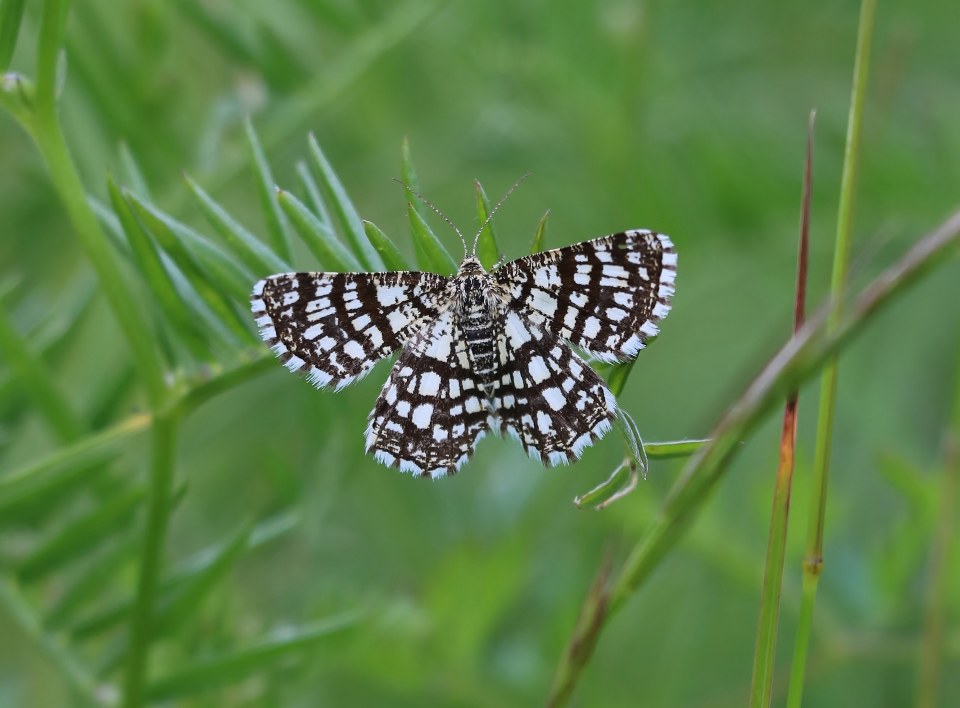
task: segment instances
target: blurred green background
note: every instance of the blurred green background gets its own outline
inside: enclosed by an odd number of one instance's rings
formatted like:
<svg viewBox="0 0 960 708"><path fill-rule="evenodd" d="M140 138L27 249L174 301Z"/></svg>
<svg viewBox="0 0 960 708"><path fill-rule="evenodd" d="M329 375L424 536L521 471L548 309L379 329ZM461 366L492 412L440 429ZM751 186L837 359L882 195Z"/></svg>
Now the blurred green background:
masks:
<svg viewBox="0 0 960 708"><path fill-rule="evenodd" d="M500 244L510 259L527 253L539 217L549 208L548 248L636 226L670 233L680 252L677 296L658 342L642 353L621 399L647 441L701 437L790 331L801 174L808 110L818 109L811 239L811 308L821 303L828 284L858 10L857 3L668 2L422 2L418 0L87 1L75 3L68 26L62 115L69 142L89 192L104 201L106 172L125 178L121 144L136 158L157 206L209 233L180 178L185 170L255 232L265 233L241 122L251 114L280 185L296 189L295 167L313 130L364 218L375 222L410 252L404 197L398 184L401 140L408 136L424 193L467 231L474 221L474 178L495 198L523 172L534 172L495 218ZM657 462L634 494L601 513L578 511L569 500L605 479L624 453L615 435L597 445L577 465L544 471L513 442L487 439L459 477L429 484L381 467L362 453L362 433L387 367L339 394L318 391L277 365L260 378L205 405L184 426L176 476L187 490L172 520L166 558L172 564L231 535L241 524L292 509L300 520L290 532L244 556L190 624L158 648L155 672L267 633L359 609L363 619L301 658L227 689L195 698L189 705L279 705L516 706L542 704L586 591L605 553L619 559L650 521L683 462ZM873 323L842 360L826 546L806 695L809 706L913 705L947 432L960 387L960 270L956 261L933 275ZM577 706L740 706L747 698L779 430L775 418L751 441L683 543L606 631L574 699ZM880 3L856 209L853 286L863 285L955 207L960 193L960 73L955 2ZM0 121L0 258L7 310L23 332L90 272L33 144L6 114ZM105 303L99 300L52 369L75 409L103 426L138 410L126 346ZM68 694L45 656L0 614L0 706L69 706ZM782 702L796 616L817 388L801 396L798 462L783 600L776 702ZM57 442L33 412L16 409L0 427L0 466L13 470L56 449ZM960 704L960 575L955 523L950 551L941 706ZM58 516L2 528L2 558L14 558L59 524ZM40 2L29 2L13 69L32 76ZM118 469L131 476L145 475L146 437L130 443ZM130 563L100 601L130 596L136 575ZM108 634L77 646L94 664L121 636ZM55 601L64 581L57 578L28 590L39 607ZM434 228L457 258L457 238L439 222ZM81 490L66 508L92 503Z"/></svg>

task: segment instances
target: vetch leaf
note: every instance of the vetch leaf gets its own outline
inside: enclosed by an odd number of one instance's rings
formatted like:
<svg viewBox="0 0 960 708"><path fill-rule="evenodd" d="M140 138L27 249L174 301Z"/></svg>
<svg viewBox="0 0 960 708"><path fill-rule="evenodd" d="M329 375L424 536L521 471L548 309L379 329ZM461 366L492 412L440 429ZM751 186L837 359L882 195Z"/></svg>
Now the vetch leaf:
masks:
<svg viewBox="0 0 960 708"><path fill-rule="evenodd" d="M384 265L379 255L367 239L362 222L354 206L314 137L311 133L308 139L310 158L319 175L321 188L324 193L348 243L364 268L376 271L383 270Z"/></svg>
<svg viewBox="0 0 960 708"><path fill-rule="evenodd" d="M367 236L378 252L383 260L387 270L395 271L410 270L405 258L394 243L381 229L371 222L365 220L363 223Z"/></svg>
<svg viewBox="0 0 960 708"><path fill-rule="evenodd" d="M277 188L272 174L252 121L249 116L243 121L256 177L258 190L266 224L273 248L278 255L286 261L292 263L292 245L288 227L279 206L277 199Z"/></svg>
<svg viewBox="0 0 960 708"><path fill-rule="evenodd" d="M195 357L202 358L210 357L210 353L204 333L198 326L196 316L186 306L176 289L155 245L136 219L112 177L108 176L107 184L110 201L131 249L135 263L137 264L161 310L176 330L182 342Z"/></svg>
<svg viewBox="0 0 960 708"><path fill-rule="evenodd" d="M338 240L332 229L320 221L306 206L290 193L277 189L277 199L280 206L290 219L301 238L318 261L323 270L343 272L356 272L362 270L362 266L355 256Z"/></svg>
<svg viewBox="0 0 960 708"><path fill-rule="evenodd" d="M541 218L538 224L533 241L531 246L530 253L535 254L543 251L547 228L547 224L550 211L549 208Z"/></svg>
<svg viewBox="0 0 960 708"><path fill-rule="evenodd" d="M434 272L443 275L450 275L456 272L457 264L410 201L408 203L408 212L418 265L422 270Z"/></svg>
<svg viewBox="0 0 960 708"><path fill-rule="evenodd" d="M90 513L82 516L61 529L22 562L17 569L18 575L23 582L35 581L65 563L79 558L93 546L117 531L122 526L126 526L133 514L144 498L145 490L142 485L121 492L105 502Z"/></svg>
<svg viewBox="0 0 960 708"><path fill-rule="evenodd" d="M255 273L266 275L272 273L287 272L292 270L290 265L268 248L245 228L232 218L225 209L215 201L188 175L184 175L185 182L209 222L229 246L238 259Z"/></svg>
<svg viewBox="0 0 960 708"><path fill-rule="evenodd" d="M500 257L501 252L498 245L492 221L486 222L490 211L490 206L488 198L480 182L476 180L475 184L477 197L477 209L478 227L483 227L478 236L477 247L477 255L486 270L490 270Z"/></svg>

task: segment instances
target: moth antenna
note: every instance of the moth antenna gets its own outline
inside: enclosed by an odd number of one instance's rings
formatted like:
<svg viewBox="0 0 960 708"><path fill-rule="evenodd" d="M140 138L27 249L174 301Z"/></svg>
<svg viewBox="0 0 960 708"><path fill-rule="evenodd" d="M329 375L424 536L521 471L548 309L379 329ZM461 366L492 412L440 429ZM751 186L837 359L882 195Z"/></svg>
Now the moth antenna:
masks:
<svg viewBox="0 0 960 708"><path fill-rule="evenodd" d="M456 225L436 206L422 195L400 179L394 178L394 180L400 184L409 192L418 198L422 202L430 208L455 231L460 239L463 246L465 257L467 252L466 242L463 235Z"/></svg>
<svg viewBox="0 0 960 708"><path fill-rule="evenodd" d="M533 173L527 172L518 179L506 192L496 204L487 216L485 220L477 232L474 240L471 255L476 255L476 250L478 243L479 237L497 211L518 186Z"/></svg>

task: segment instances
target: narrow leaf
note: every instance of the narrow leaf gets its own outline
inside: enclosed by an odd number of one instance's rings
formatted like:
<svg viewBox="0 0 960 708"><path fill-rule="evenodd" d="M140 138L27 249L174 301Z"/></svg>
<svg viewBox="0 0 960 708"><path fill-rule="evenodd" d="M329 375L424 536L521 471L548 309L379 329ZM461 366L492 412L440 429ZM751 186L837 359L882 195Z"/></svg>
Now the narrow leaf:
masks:
<svg viewBox="0 0 960 708"><path fill-rule="evenodd" d="M530 253L535 254L543 251L546 235L548 218L551 211L548 209L541 218L538 224L533 241L531 246Z"/></svg>
<svg viewBox="0 0 960 708"><path fill-rule="evenodd" d="M25 0L3 0L0 4L0 75L8 69L15 50L24 10Z"/></svg>
<svg viewBox="0 0 960 708"><path fill-rule="evenodd" d="M305 202L322 223L332 229L333 228L330 215L319 188L306 162L301 160L296 163L296 172L305 195Z"/></svg>
<svg viewBox="0 0 960 708"><path fill-rule="evenodd" d="M33 351L8 318L5 308L0 303L0 351L21 387L21 392L29 398L61 442L73 442L83 433L84 426L59 386L52 378L47 367Z"/></svg>
<svg viewBox="0 0 960 708"><path fill-rule="evenodd" d="M18 575L23 582L35 581L63 564L81 557L94 546L128 523L138 505L142 502L145 492L141 485L117 494L90 513L82 516L61 529L22 562L17 569Z"/></svg>
<svg viewBox="0 0 960 708"><path fill-rule="evenodd" d="M149 200L151 197L149 186L136 160L131 151L127 142L122 141L119 146L119 159L122 172L124 186L133 191L143 198Z"/></svg>
<svg viewBox="0 0 960 708"><path fill-rule="evenodd" d="M116 545L91 563L71 581L59 599L47 614L44 623L49 629L63 629L84 606L99 599L108 585L115 580L118 573L136 554L140 547L139 538L131 537Z"/></svg>
<svg viewBox="0 0 960 708"><path fill-rule="evenodd" d="M401 148L401 180L404 185L415 192L421 192L419 180L414 166L408 137L404 135ZM418 200L413 202L414 207L422 217L426 218L425 205Z"/></svg>
<svg viewBox="0 0 960 708"><path fill-rule="evenodd" d="M244 126L254 168L262 208L271 243L275 252L287 262L292 263L292 245L288 226L284 218L277 201L277 190L274 179L259 139L249 115L244 122Z"/></svg>
<svg viewBox="0 0 960 708"><path fill-rule="evenodd" d="M355 624L360 617L357 613L349 613L307 626L279 638L266 640L257 645L209 659L194 661L190 667L154 682L148 689L149 698L155 701L168 700L194 695L203 691L238 682L264 670L271 664L286 658L303 654L329 639L330 635L341 632Z"/></svg>
<svg viewBox="0 0 960 708"><path fill-rule="evenodd" d="M265 275L272 273L287 272L291 270L290 265L268 248L249 231L230 216L226 210L215 201L188 175L183 175L186 183L208 221L221 236L237 258L255 273Z"/></svg>
<svg viewBox="0 0 960 708"><path fill-rule="evenodd" d="M455 273L457 269L456 263L442 244L432 231L427 223L412 204L408 202L408 212L418 265L423 270L448 275Z"/></svg>
<svg viewBox="0 0 960 708"><path fill-rule="evenodd" d="M134 260L148 285L154 298L160 309L179 335L182 342L195 357L202 358L209 357L210 353L204 334L197 325L196 317L187 307L174 286L169 273L165 267L153 242L136 219L112 177L108 175L107 182L108 192L111 204L129 244Z"/></svg>
<svg viewBox="0 0 960 708"><path fill-rule="evenodd" d="M333 212L334 217L339 223L345 237L359 261L365 269L378 271L384 268L381 258L367 238L360 218L346 191L322 151L313 134L308 139L311 162L318 173L321 188Z"/></svg>
<svg viewBox="0 0 960 708"><path fill-rule="evenodd" d="M253 274L230 254L200 234L134 195L128 192L124 195L133 204L136 213L164 251L170 254L188 277L195 272L201 273L218 289L246 305L249 299L251 283L255 281ZM190 268L184 267L185 263L193 264Z"/></svg>
<svg viewBox="0 0 960 708"><path fill-rule="evenodd" d="M371 222L365 220L363 223L368 238L383 260L387 270L395 271L410 270L405 258L394 243L381 229Z"/></svg>
<svg viewBox="0 0 960 708"><path fill-rule="evenodd" d="M237 532L204 567L195 572L189 580L181 585L172 597L161 603L155 620L157 633L164 634L172 632L197 613L202 606L204 600L219 582L223 579L243 553L248 549L251 532L250 527L244 527Z"/></svg>
<svg viewBox="0 0 960 708"><path fill-rule="evenodd" d="M147 428L151 420L150 415L138 414L108 429L88 436L70 446L27 466L0 478L0 516L22 504L27 504L55 491L58 487L71 483L76 476L99 468L115 455L117 447L130 436Z"/></svg>
<svg viewBox="0 0 960 708"><path fill-rule="evenodd" d="M236 279L224 277L224 271L205 268L187 247L182 232L175 232L169 220L163 215L141 201L134 195L127 193L128 202L132 205L137 216L164 250L178 266L204 302L217 316L218 320L243 339L250 342L252 336L246 318L242 318L234 307L232 302L226 298L227 288L235 288L237 284ZM250 278L244 285L245 299L249 297L249 290L254 279Z"/></svg>
<svg viewBox="0 0 960 708"><path fill-rule="evenodd" d="M490 206L488 198L480 182L476 180L477 209L478 227L483 227L478 236L477 249L477 255L486 269L490 270L500 257L501 252L498 245L492 221L486 222L490 211Z"/></svg>
<svg viewBox="0 0 960 708"><path fill-rule="evenodd" d="M277 190L277 198L280 206L289 218L303 241L325 271L354 272L361 271L362 267L357 259L337 238L332 229L320 221L306 206L290 193L282 190Z"/></svg>

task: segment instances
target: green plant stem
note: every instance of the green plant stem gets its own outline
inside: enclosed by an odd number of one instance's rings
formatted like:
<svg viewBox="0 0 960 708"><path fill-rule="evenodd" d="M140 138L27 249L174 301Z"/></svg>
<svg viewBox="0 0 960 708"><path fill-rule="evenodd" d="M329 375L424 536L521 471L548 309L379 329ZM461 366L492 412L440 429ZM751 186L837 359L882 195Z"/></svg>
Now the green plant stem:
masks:
<svg viewBox="0 0 960 708"><path fill-rule="evenodd" d="M68 0L47 0L43 9L38 56L35 110L28 127L48 167L52 181L65 207L76 234L95 270L106 297L132 350L133 355L152 406L162 401L165 390L162 365L150 332L135 306L135 300L124 282L114 254L87 200L87 195L71 158L58 117L56 99L56 74L62 31L69 5Z"/></svg>
<svg viewBox="0 0 960 708"><path fill-rule="evenodd" d="M73 697L81 706L92 707L103 705L97 700L96 682L74 655L48 632L33 612L28 601L22 596L17 586L9 579L0 580L0 604L8 616L27 639L37 646L40 651L48 657L53 665L73 692Z"/></svg>
<svg viewBox="0 0 960 708"><path fill-rule="evenodd" d="M937 229L923 238L893 266L882 273L861 293L833 331L828 331L824 312L813 318L778 352L738 399L732 404L707 441L690 460L665 500L659 513L626 560L608 590L609 600L604 603L595 603L598 615L580 620L559 664L549 700L549 705L560 706L568 702L604 627L649 576L672 546L679 540L726 471L745 440L785 396L821 369L825 361L837 355L883 307L895 299L937 265L943 263L960 242L960 210Z"/></svg>
<svg viewBox="0 0 960 708"><path fill-rule="evenodd" d="M149 486L149 499L136 597L131 619L129 637L129 650L126 659L126 673L124 683L124 708L136 708L143 706L148 668L149 649L153 638L153 620L164 545L171 509L179 417L162 413L155 418L152 430L152 455Z"/></svg>
<svg viewBox="0 0 960 708"><path fill-rule="evenodd" d="M830 459L838 377L838 361L827 362L821 382L812 478L811 507L809 511L807 539L803 564L802 599L790 678L787 704L789 708L800 708L801 703L816 592L823 565L823 543ZM858 174L862 124L867 88L868 72L877 0L863 0L861 7L841 187L831 287L831 302L827 320L827 331L836 330L843 315L843 294L846 285L850 251L856 183Z"/></svg>

